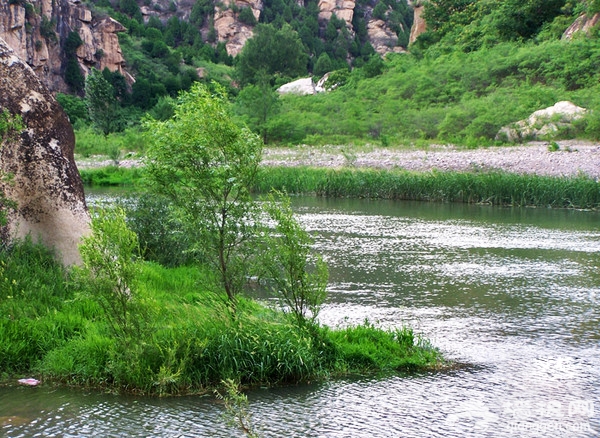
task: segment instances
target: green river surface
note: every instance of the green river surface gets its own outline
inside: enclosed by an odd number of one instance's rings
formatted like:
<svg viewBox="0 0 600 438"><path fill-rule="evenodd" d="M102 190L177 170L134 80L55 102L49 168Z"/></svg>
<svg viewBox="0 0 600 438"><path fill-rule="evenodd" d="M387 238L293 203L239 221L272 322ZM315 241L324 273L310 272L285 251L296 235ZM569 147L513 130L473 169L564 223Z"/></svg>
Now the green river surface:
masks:
<svg viewBox="0 0 600 438"><path fill-rule="evenodd" d="M302 198L292 200L300 220L315 238L316 249L323 254L330 267L329 299L320 316L321 323L333 326L361 323L366 319L383 327L411 326L444 352L445 356L463 365L451 371L413 375L362 376L299 386L254 390L248 393L254 426L265 437L600 437L600 213L587 211L492 207L470 205ZM221 418L223 406L210 396L159 398L121 396L71 389L41 387L0 388L0 437L220 437L243 436L238 430L226 427Z"/></svg>

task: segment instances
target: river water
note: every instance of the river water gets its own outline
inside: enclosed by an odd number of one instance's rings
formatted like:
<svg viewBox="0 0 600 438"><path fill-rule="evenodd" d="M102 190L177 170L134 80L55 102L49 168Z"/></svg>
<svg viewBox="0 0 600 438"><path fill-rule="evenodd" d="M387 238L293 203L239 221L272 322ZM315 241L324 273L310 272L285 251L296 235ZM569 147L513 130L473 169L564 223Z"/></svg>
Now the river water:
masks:
<svg viewBox="0 0 600 438"><path fill-rule="evenodd" d="M596 212L537 209L509 209L464 205L299 198L293 202L302 222L315 237L317 249L325 256L330 268L329 300L319 319L332 326L360 323L366 320L384 327L411 326L461 365L452 371L405 376L355 377L321 383L272 389L255 389L248 394L254 427L264 437L600 437L600 214ZM226 427L221 420L222 406L211 397L148 398L110 395L78 390L18 387L0 389L0 437L32 437L124 436L133 437L219 437L242 436L239 431Z"/></svg>

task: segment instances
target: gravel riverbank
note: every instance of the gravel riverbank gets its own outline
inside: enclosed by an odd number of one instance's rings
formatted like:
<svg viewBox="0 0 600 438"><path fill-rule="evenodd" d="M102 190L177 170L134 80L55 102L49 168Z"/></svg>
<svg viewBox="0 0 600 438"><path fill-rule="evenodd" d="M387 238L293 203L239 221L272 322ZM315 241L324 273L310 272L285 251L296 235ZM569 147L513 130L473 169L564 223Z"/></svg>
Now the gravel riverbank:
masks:
<svg viewBox="0 0 600 438"><path fill-rule="evenodd" d="M560 149L556 151L549 151L547 142L533 142L525 145L510 147L495 147L476 149L460 149L453 146L433 146L426 150L376 148L370 151L348 152L342 147L331 147L318 150L314 147L302 146L291 148L268 148L264 150L263 164L269 166L302 166L340 167L347 166L390 169L394 168L418 171L427 171L436 169L442 171L463 171L500 170L522 174L535 174L553 176L575 176L581 173L600 180L600 145L569 140L558 142Z"/></svg>
<svg viewBox="0 0 600 438"><path fill-rule="evenodd" d="M346 166L387 169L393 168L420 171L438 170L443 171L478 171L501 170L514 173L554 176L575 176L583 174L600 180L600 145L573 140L558 142L560 150L550 151L548 142L534 142L519 146L472 149L463 149L452 146L432 146L427 149L361 148L355 150L339 146L312 147L308 146L265 148L263 152L263 166L310 166L340 168ZM102 157L92 157L87 159L76 160L80 169L87 169L108 166L115 163ZM140 160L132 156L120 161L121 167L135 167L140 165Z"/></svg>

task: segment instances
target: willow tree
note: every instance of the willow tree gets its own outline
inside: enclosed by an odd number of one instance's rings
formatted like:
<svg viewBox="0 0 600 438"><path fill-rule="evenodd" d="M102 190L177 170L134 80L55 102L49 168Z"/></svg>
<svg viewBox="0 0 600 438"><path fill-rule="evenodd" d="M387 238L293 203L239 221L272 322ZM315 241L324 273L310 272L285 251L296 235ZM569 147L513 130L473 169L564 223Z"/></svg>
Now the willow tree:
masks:
<svg viewBox="0 0 600 438"><path fill-rule="evenodd" d="M172 118L166 121L148 120L144 123L148 136L147 168L150 182L155 191L170 198L197 241L196 252L199 261L207 261L216 268L222 286L230 302L235 304L237 294L241 291L248 274L248 260L252 252L258 209L250 194L250 187L254 184L262 152L262 144L259 138L247 128L238 126L230 116L230 108L223 90L217 86L213 94L202 84L196 83L189 92L181 94Z"/></svg>

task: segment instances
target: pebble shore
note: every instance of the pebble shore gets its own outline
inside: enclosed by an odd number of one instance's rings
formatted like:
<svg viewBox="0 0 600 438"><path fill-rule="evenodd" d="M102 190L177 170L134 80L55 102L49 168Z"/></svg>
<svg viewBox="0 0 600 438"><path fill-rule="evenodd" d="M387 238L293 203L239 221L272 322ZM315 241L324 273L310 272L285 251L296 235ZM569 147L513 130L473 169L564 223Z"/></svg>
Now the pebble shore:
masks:
<svg viewBox="0 0 600 438"><path fill-rule="evenodd" d="M498 170L521 174L534 174L550 176L570 176L585 175L600 181L600 144L587 143L575 140L558 141L559 150L550 151L548 142L533 142L525 145L468 149L460 148L450 145L432 145L428 149L362 148L356 152L342 146L313 147L309 146L279 147L270 147L263 150L263 166L310 166L338 168L349 167L383 169L402 169L416 171L491 171ZM96 168L111 165L115 162L99 157L91 157L87 159L78 160L77 164L80 169ZM136 167L142 164L140 160L133 157L119 161L120 167Z"/></svg>
<svg viewBox="0 0 600 438"><path fill-rule="evenodd" d="M266 148L263 153L263 166L316 166L337 168L351 166L360 168L401 169L417 171L487 171L500 170L513 173L555 176L570 176L585 175L600 180L600 145L570 140L558 142L559 150L550 151L548 142L534 142L519 146L496 147L473 149L463 149L452 146L432 146L426 150L375 148L366 152L346 152L342 147L317 150L313 147L275 148Z"/></svg>

